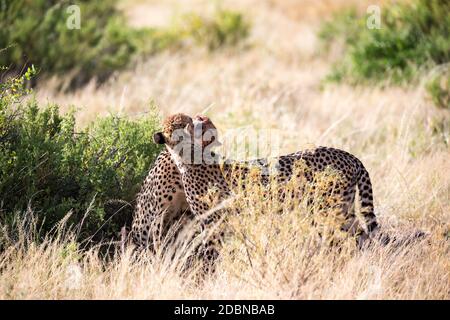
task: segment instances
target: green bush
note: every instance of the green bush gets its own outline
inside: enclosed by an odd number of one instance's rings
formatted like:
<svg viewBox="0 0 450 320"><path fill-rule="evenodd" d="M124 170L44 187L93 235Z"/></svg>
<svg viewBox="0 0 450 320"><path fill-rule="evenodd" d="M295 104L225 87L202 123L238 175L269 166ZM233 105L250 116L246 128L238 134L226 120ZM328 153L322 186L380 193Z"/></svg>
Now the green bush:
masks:
<svg viewBox="0 0 450 320"><path fill-rule="evenodd" d="M450 110L450 67L446 66L448 67L442 71L444 72L438 72L434 75L431 78L426 85L426 89L430 98L437 107Z"/></svg>
<svg viewBox="0 0 450 320"><path fill-rule="evenodd" d="M450 61L450 2L446 0L415 0L408 2L404 2L386 7L381 13L381 29L367 29L366 24L366 17L356 18L353 12L353 17L347 13L339 16L324 24L319 34L326 47L338 38L344 38L344 46L345 52L342 60L334 66L330 79L339 81L344 79L352 83L363 82L378 83L388 81L398 84L405 83L415 79L421 72L430 68Z"/></svg>
<svg viewBox="0 0 450 320"><path fill-rule="evenodd" d="M80 130L76 130L74 112L61 115L57 105L38 106L37 101L21 102L20 95L26 76L3 83L0 104L0 218L7 223L12 220L17 212L25 212L29 206L38 216L43 225L43 233L47 232L71 210L73 214L68 222L76 225L83 221L81 236L85 238L92 235L96 239L114 236L129 219L134 200L139 188L151 164L161 149L151 141L152 134L159 127L159 119L153 107L150 115L138 120L111 116L97 120L86 128Z"/></svg>
<svg viewBox="0 0 450 320"><path fill-rule="evenodd" d="M196 39L201 45L205 44L210 48L214 49L226 44L233 45L247 36L249 25L245 23L242 14L220 10L212 20L193 15L185 20L189 26L188 30L175 26L164 28L150 28L134 29L127 26L124 16L115 7L117 0L94 1L82 0L75 1L63 0L37 0L33 1L21 0L10 1L0 0L0 49L5 49L0 56L0 65L7 66L17 73L33 63L45 74L70 75L69 88L77 87L94 77L100 82L105 80L115 71L126 67L135 56L154 54L168 48L181 45L186 37ZM67 22L72 13L68 8L75 3L80 9L80 29L71 29L67 27Z"/></svg>
<svg viewBox="0 0 450 320"><path fill-rule="evenodd" d="M125 67L134 54L138 49L133 40L136 36L136 31L126 27L124 19L115 8L115 0L95 1L38 0L34 1L21 0L11 1L0 0L0 48L8 48L0 56L0 65L10 66L17 71L30 64L35 64L46 73L57 74L63 74L69 70L73 71L73 85L81 85L94 76L101 81L107 78L113 71ZM80 29L69 29L66 24L70 14L66 9L73 4L77 4L80 9Z"/></svg>
<svg viewBox="0 0 450 320"><path fill-rule="evenodd" d="M227 10L217 10L211 20L194 14L186 15L186 24L187 34L192 36L197 43L206 45L211 51L225 46L233 46L237 44L248 36L250 27L249 22L245 20L242 14Z"/></svg>

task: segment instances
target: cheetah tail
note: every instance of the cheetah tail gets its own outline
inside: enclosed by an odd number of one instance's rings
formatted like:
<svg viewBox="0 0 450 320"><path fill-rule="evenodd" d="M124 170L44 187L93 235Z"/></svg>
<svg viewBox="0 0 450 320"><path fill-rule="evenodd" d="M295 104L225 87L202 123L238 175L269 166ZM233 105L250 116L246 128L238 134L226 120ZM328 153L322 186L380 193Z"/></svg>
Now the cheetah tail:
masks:
<svg viewBox="0 0 450 320"><path fill-rule="evenodd" d="M429 239L430 235L426 232L421 230L417 230L415 231L403 236L390 235L385 233L380 233L379 238L380 242L383 246L390 245L394 247L398 247L407 246L415 243L420 241Z"/></svg>
<svg viewBox="0 0 450 320"><path fill-rule="evenodd" d="M369 174L366 169L362 166L362 170L359 176L357 183L361 212L364 218L366 224L367 232L370 234L378 228L378 224L377 219L374 213L373 197L371 180L370 179Z"/></svg>

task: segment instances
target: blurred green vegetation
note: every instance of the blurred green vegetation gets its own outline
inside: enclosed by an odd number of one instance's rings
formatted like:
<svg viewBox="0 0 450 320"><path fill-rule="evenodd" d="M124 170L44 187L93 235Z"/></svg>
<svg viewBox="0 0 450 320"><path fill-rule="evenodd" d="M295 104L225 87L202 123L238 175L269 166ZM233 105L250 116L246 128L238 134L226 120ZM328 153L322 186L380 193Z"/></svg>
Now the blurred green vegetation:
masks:
<svg viewBox="0 0 450 320"><path fill-rule="evenodd" d="M94 77L100 82L104 81L115 71L126 67L135 57L156 53L169 48L182 47L188 38L194 39L197 44L205 46L210 49L217 49L227 45L235 45L247 36L250 26L240 13L218 9L212 19L193 14L185 15L181 22L165 28L149 28L133 29L128 26L122 13L116 9L116 0L95 1L81 0L74 1L64 0L14 0L16 1L0 0L0 49L4 49L0 57L0 65L8 67L11 72L20 73L33 63L44 74L53 74L70 76L69 88L81 86ZM72 22L73 12L69 9L71 5L78 5L80 9L80 29L68 29L67 22Z"/></svg>
<svg viewBox="0 0 450 320"><path fill-rule="evenodd" d="M248 36L250 28L249 22L245 20L242 14L227 10L217 10L212 19L205 18L195 14L190 14L185 16L187 30L187 34L192 36L197 43L205 45L211 50L214 50L226 46L236 46L240 41Z"/></svg>
<svg viewBox="0 0 450 320"><path fill-rule="evenodd" d="M149 168L160 150L160 146L153 144L151 136L158 129L160 120L153 105L150 114L138 120L113 116L99 119L83 129L76 130L74 111L62 115L57 105L38 106L37 102L33 100L25 102L22 97L29 91L25 89L25 84L35 72L30 68L23 76L9 79L1 84L0 107L0 216L2 225L11 225L18 215L24 215L30 207L37 215L44 234L48 232L70 212L69 224L78 225L83 221L79 236L85 239L89 236L98 241L103 238L112 239L123 225L130 222L134 199Z"/></svg>
<svg viewBox="0 0 450 320"><path fill-rule="evenodd" d="M334 81L344 81L355 84L361 83L382 84L390 83L397 84L407 84L418 79L425 72L436 66L450 62L450 0L413 0L408 2L392 3L382 8L381 13L381 29L369 29L366 25L366 20L369 16L358 17L355 10L350 10L339 13L330 21L323 24L319 34L323 44L323 48L327 51L335 41L341 41L344 48L344 55L340 61L336 63L328 79Z"/></svg>
<svg viewBox="0 0 450 320"><path fill-rule="evenodd" d="M439 70L434 74L430 78L426 85L426 89L431 99L436 106L440 108L450 110L450 64L447 64L443 70Z"/></svg>
<svg viewBox="0 0 450 320"><path fill-rule="evenodd" d="M101 81L105 80L113 71L125 67L138 49L135 39L139 37L142 33L126 27L124 19L115 8L115 0L97 1L79 1L37 0L32 1L23 0L1 1L0 20L0 48L7 48L0 56L0 64L19 71L30 64L34 64L46 73L53 74L63 74L70 70L73 74L73 86L81 85L94 76ZM69 29L66 24L70 14L66 9L73 4L77 4L80 8L80 29Z"/></svg>

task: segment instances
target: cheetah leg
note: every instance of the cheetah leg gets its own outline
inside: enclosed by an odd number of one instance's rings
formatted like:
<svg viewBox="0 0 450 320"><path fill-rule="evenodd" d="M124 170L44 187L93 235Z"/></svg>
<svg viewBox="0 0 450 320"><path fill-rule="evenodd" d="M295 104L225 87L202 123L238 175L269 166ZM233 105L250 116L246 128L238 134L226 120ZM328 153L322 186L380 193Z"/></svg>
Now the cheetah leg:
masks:
<svg viewBox="0 0 450 320"><path fill-rule="evenodd" d="M203 263L203 270L204 274L210 274L214 273L215 269L215 263L219 256L219 252L217 248L217 243L216 239L211 239L203 246L201 254L202 255Z"/></svg>
<svg viewBox="0 0 450 320"><path fill-rule="evenodd" d="M205 236L207 237L204 241L199 251L200 256L203 261L203 268L204 274L209 274L214 273L215 269L216 262L219 256L219 249L223 240L225 236L225 232L222 230L223 226L221 217L225 216L227 210L220 210L213 213L209 216L205 218L202 224L202 232L208 230L213 233Z"/></svg>

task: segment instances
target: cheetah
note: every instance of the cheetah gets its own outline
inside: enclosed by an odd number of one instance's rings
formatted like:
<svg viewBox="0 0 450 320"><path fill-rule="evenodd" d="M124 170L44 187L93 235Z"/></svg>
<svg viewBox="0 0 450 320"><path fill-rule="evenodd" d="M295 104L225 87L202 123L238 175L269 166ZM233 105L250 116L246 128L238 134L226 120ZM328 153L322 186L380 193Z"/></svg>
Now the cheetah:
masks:
<svg viewBox="0 0 450 320"><path fill-rule="evenodd" d="M192 217L185 195L180 173L167 150L163 150L158 156L144 181L136 200L136 204L133 216L133 220L131 230L131 239L135 246L139 248L149 248L153 250L157 247L158 240L163 238L174 223L183 219L191 219Z"/></svg>
<svg viewBox="0 0 450 320"><path fill-rule="evenodd" d="M208 129L215 129L214 125L207 117L198 116L194 119L184 114L175 114L164 120L163 131L155 134L153 138L156 143L165 145L180 172L187 202L193 214L199 216L206 214L212 209L210 204L202 200L207 196L210 189L215 188L217 195L217 200L222 201L228 199L233 193L233 189L236 185L236 181L230 181L230 176L227 172L231 166L222 166L218 163L216 154L211 153L213 161L201 157L200 163L193 161L197 154L203 155L205 148L209 147L209 140L205 139L199 144L194 137L198 136L199 127L201 135ZM319 147L312 150L304 150L276 158L278 166L277 181L286 182L293 178L294 166L297 161L303 161L311 172L321 172L330 167L342 175L343 181L337 190L333 190L333 194L341 196L343 200L342 210L349 223L346 230L356 230L353 226L357 225L357 231L353 231L358 237L358 243L361 244L378 229L378 223L374 212L372 188L369 174L359 159L346 151L327 147ZM363 223L359 223L354 210L355 195L357 190L359 194L361 213L364 219ZM207 260L213 260L217 255L216 250L207 248L205 253ZM260 159L252 162L264 168L268 167L268 160ZM262 180L268 181L268 177L262 174ZM311 181L311 176L307 174L306 179Z"/></svg>

